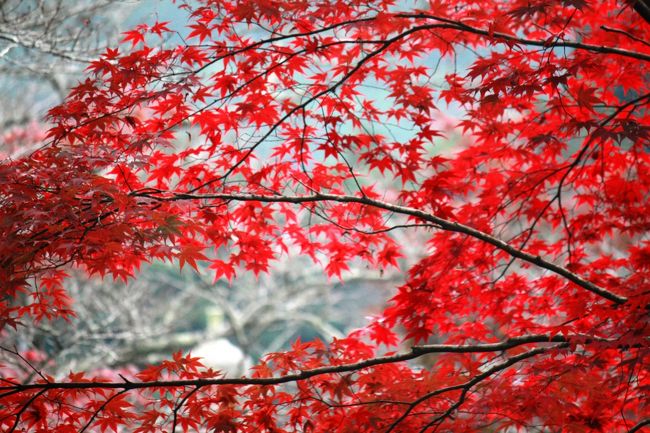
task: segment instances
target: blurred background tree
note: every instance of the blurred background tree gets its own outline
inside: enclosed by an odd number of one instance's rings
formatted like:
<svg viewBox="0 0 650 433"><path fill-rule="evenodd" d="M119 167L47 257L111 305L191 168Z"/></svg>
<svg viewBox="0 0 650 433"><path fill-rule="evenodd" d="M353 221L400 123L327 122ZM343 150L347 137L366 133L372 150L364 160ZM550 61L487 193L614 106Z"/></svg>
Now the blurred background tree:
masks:
<svg viewBox="0 0 650 433"><path fill-rule="evenodd" d="M95 57L109 44L114 44L128 16L133 13L136 3L132 1L106 0L3 0L0 4L0 82L0 96L4 102L0 107L0 129L3 133L4 154L10 154L16 151L25 152L40 138L39 134L44 128L39 126L47 109L61 102L70 88L77 80L89 61Z"/></svg>

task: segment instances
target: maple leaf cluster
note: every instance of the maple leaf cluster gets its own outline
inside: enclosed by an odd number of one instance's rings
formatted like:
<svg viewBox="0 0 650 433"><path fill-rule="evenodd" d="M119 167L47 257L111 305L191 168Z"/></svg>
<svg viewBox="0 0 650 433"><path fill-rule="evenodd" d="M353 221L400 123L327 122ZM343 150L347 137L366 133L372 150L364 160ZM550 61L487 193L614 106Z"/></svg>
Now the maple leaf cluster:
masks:
<svg viewBox="0 0 650 433"><path fill-rule="evenodd" d="M281 256L302 255L321 265L328 277L343 279L353 261L377 270L398 266L404 251L391 232L415 230L427 253L408 270L382 314L365 327L331 343L297 341L289 352L267 354L246 378L228 378L202 366L199 359L179 354L132 377L110 378L73 373L67 378L40 377L28 383L4 369L0 391L0 425L4 431L263 432L479 432L487 431L636 432L650 424L648 367L650 284L650 76L650 23L643 18L645 2L520 0L397 2L389 0L351 1L205 0L179 4L189 18L186 38L177 38L169 23L142 24L124 35L124 42L90 64L87 76L49 116L53 124L47 144L27 156L5 161L0 167L0 275L5 295L0 302L1 325L19 327L21 321L68 317L74 312L63 288L66 265L121 279L134 278L142 262L167 259L200 271L203 262L217 279L267 272ZM460 113L452 128L445 126L452 112ZM400 342L414 347L398 352Z"/></svg>

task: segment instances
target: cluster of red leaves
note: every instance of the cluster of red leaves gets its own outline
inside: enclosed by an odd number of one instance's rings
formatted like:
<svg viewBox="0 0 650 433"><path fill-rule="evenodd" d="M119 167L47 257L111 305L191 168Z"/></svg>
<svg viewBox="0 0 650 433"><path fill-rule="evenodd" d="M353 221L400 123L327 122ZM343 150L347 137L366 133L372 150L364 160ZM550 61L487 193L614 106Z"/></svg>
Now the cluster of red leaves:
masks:
<svg viewBox="0 0 650 433"><path fill-rule="evenodd" d="M89 67L89 78L74 88L64 104L51 110L51 142L31 155L0 165L0 279L6 292L0 304L0 320L7 325L70 314L60 268L67 264L124 279L133 276L142 261L173 259L199 270L204 262L217 278L233 278L237 272L265 273L281 254L303 254L322 264L328 276L341 278L353 259L379 269L395 266L404 249L390 235L391 230L418 230L428 254L409 270L383 315L365 329L328 345L298 342L289 353L268 355L246 379L223 379L190 357L178 356L131 379L107 383L77 375L23 386L8 377L0 388L0 427L10 431L81 431L347 432L488 431L635 432L650 422L647 398L650 285L650 169L650 26L637 11L646 4L603 0L431 1L427 2L355 1L207 0L182 6L189 16L187 41L171 48L160 41L175 36L166 23L140 26L127 34L121 49L110 49ZM446 110L462 111L460 143L442 157L437 122ZM400 355L385 352L398 341L397 330L414 342L440 341ZM403 362L426 355L425 369ZM445 77L438 70L441 62L455 66Z"/></svg>

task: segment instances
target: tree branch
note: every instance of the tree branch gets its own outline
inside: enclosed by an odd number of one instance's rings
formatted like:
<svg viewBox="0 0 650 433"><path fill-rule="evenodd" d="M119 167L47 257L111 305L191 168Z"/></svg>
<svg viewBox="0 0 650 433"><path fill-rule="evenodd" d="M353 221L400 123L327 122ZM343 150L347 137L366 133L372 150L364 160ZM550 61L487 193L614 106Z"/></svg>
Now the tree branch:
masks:
<svg viewBox="0 0 650 433"><path fill-rule="evenodd" d="M421 19L428 19L448 23L453 29L487 37L493 39L506 41L524 45L542 47L550 49L557 48L570 48L588 51L601 54L611 54L634 58L639 60L650 61L650 55L633 51L612 47L595 45L572 41L556 41L529 39L499 32L493 32L468 25L462 22L426 14L397 14L398 17Z"/></svg>
<svg viewBox="0 0 650 433"><path fill-rule="evenodd" d="M596 339L580 335L573 335L569 336L538 334L511 338L497 343L484 343L469 345L458 345L438 344L413 346L410 351L392 355L371 358L360 362L303 370L298 373L288 374L281 376L262 378L245 377L179 380L169 380L138 382L127 381L121 382L56 382L4 385L0 387L0 399L17 393L38 390L73 389L77 390L86 389L115 389L128 390L167 387L202 387L214 385L275 385L300 381L322 375L336 373L354 372L378 365L390 364L412 360L428 354L437 353L477 353L500 352L524 345L533 344L568 343L571 339L579 338L582 344L590 344L595 342L612 343L614 340Z"/></svg>
<svg viewBox="0 0 650 433"><path fill-rule="evenodd" d="M493 375L519 362L547 352L550 348L537 348L509 358L504 362L496 365L480 374L476 375L470 380L464 383L441 388L426 394L411 403L408 409L389 426L385 433L390 433L419 405L425 401L442 394L457 390L461 390L461 394L457 401L453 404L442 414L431 421L420 430L420 433L424 433L427 429L449 417L457 408L461 406L465 399L467 394L472 387ZM566 343L552 347L551 349L566 347Z"/></svg>
<svg viewBox="0 0 650 433"><path fill-rule="evenodd" d="M452 232L462 233L492 245L513 257L527 262L552 272L601 297L618 304L623 304L627 302L627 298L607 290L585 279L563 267L553 263L541 257L526 252L511 245L506 242L491 235L463 224L447 220L430 213L417 209L393 204L365 197L319 193L305 196L289 196L279 195L273 196L249 194L198 194L174 193L170 196L164 197L155 196L148 192L140 192L133 195L164 201L217 199L227 201L250 201L288 203L304 203L329 201L347 203L357 203L382 209L404 215L412 216L434 224L441 230Z"/></svg>
<svg viewBox="0 0 650 433"><path fill-rule="evenodd" d="M629 433L634 433L641 430L644 426L649 425L650 425L650 418L648 418L643 420L642 420L632 427L628 432Z"/></svg>
<svg viewBox="0 0 650 433"><path fill-rule="evenodd" d="M648 0L635 0L634 3L633 7L636 12L647 22L650 23L650 4L646 1Z"/></svg>

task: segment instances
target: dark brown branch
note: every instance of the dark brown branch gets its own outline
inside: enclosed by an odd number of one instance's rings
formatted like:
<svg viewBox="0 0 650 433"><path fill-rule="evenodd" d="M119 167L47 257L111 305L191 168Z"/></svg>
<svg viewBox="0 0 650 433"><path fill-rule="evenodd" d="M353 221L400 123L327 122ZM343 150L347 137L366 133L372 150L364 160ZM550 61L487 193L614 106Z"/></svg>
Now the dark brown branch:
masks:
<svg viewBox="0 0 650 433"><path fill-rule="evenodd" d="M427 393L410 404L409 408L397 419L388 428L384 433L390 433L420 404L429 399L442 394L457 390L461 390L461 394L457 401L448 408L444 413L437 417L425 426L419 433L422 433L430 427L440 422L451 415L464 401L466 395L473 386L495 374L521 361L544 353L551 349L566 347L565 343L549 348L537 348L521 354L511 357L504 362L496 365L482 373L473 377L472 379L464 383L443 388Z"/></svg>
<svg viewBox="0 0 650 433"><path fill-rule="evenodd" d="M171 431L172 433L176 432L176 428L178 423L178 413L182 408L191 396L197 392L201 388L197 386L183 397L179 402L173 409L173 418Z"/></svg>
<svg viewBox="0 0 650 433"><path fill-rule="evenodd" d="M625 36L635 41L650 47L650 43L647 42L641 39L626 31L620 29L608 27L603 25L600 28L608 32L620 34Z"/></svg>
<svg viewBox="0 0 650 433"><path fill-rule="evenodd" d="M124 389L112 395L103 402L100 407L95 410L90 418L86 424L80 429L78 433L84 433L92 424L99 415L106 407L112 401L116 398L128 392L128 390Z"/></svg>
<svg viewBox="0 0 650 433"><path fill-rule="evenodd" d="M553 263L539 256L534 255L517 248L502 240L491 235L463 224L447 220L430 213L417 209L393 204L365 197L317 193L312 195L300 196L289 196L279 195L275 196L244 194L195 194L177 193L167 197L156 197L152 195L143 193L136 193L138 195L161 200L194 200L215 199L227 201L249 201L291 203L303 203L329 201L347 203L357 203L382 209L404 215L412 216L434 224L441 230L452 232L462 233L487 243L505 252L511 256L550 271L601 297L618 304L623 304L627 302L627 298L621 295L609 291L585 279L563 267Z"/></svg>
<svg viewBox="0 0 650 433"><path fill-rule="evenodd" d="M202 387L214 385L275 385L299 381L322 375L336 373L354 372L378 365L390 364L412 360L431 353L478 353L501 352L517 347L530 344L563 343L569 342L573 338L581 339L581 344L589 344L597 341L605 343L613 341L602 339L595 339L577 335L567 337L559 335L550 336L542 334L540 335L529 335L511 338L500 342L468 345L452 345L440 344L413 346L410 351L393 355L377 357L354 363L321 367L275 377L261 378L242 377L238 378L225 378L136 382L125 381L121 382L55 382L8 385L0 386L0 399L7 396L26 391L62 389L117 389L128 390L165 387L169 388L178 387Z"/></svg>
<svg viewBox="0 0 650 433"><path fill-rule="evenodd" d="M20 420L22 416L29 407L41 396L48 390L46 389L41 389L21 406L21 408L12 416L15 416L15 420L12 426L7 433L13 433L17 429L20 424Z"/></svg>
<svg viewBox="0 0 650 433"><path fill-rule="evenodd" d="M634 433L641 430L644 426L650 425L650 418L642 420L632 427L628 432L629 433Z"/></svg>
<svg viewBox="0 0 650 433"><path fill-rule="evenodd" d="M29 376L33 376L35 374L39 376L43 381L48 382L48 380L39 369L34 366L31 362L19 353L15 346L13 350L0 345L0 350L7 352L9 354L18 358L30 368L33 373Z"/></svg>
<svg viewBox="0 0 650 433"><path fill-rule="evenodd" d="M646 0L635 0L634 3L633 7L636 12L647 22L650 23L650 3Z"/></svg>
<svg viewBox="0 0 650 433"><path fill-rule="evenodd" d="M449 23L452 28L462 32L470 33L487 37L496 41L500 40L523 45L541 47L549 49L558 48L570 48L588 51L601 54L611 54L638 59L639 60L650 61L650 55L633 51L606 46L602 46L571 41L554 41L527 39L504 33L498 32L492 32L465 24L460 21L456 21L432 15L424 14L397 14L398 17L418 19L428 19L442 22Z"/></svg>

